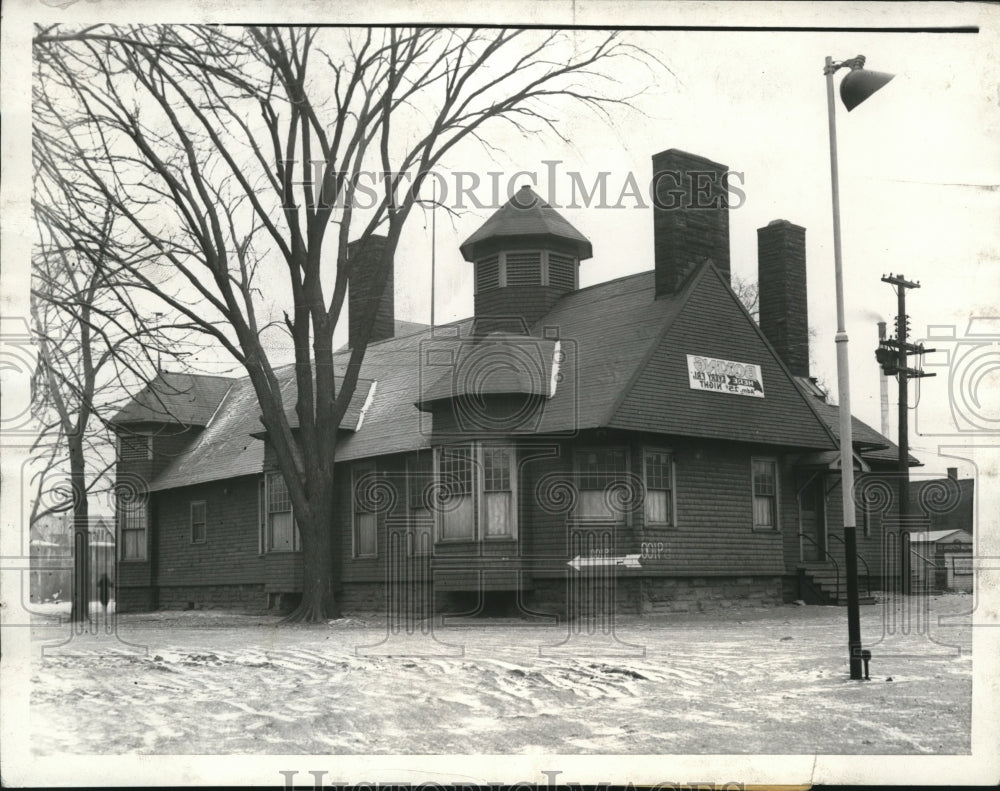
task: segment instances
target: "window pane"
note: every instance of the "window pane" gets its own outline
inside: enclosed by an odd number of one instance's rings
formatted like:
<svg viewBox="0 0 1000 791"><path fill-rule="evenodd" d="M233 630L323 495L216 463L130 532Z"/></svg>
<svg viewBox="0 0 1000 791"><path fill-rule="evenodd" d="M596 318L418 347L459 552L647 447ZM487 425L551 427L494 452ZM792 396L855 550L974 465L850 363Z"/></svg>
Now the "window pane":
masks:
<svg viewBox="0 0 1000 791"><path fill-rule="evenodd" d="M758 526L772 527L775 525L774 514L774 501L773 497L767 496L756 496L754 499L754 523Z"/></svg>
<svg viewBox="0 0 1000 791"><path fill-rule="evenodd" d="M128 560L143 560L146 556L146 533L142 530L126 530L122 532L122 557Z"/></svg>
<svg viewBox="0 0 1000 791"><path fill-rule="evenodd" d="M269 549L276 550L284 550L291 551L293 548L293 521L291 511L275 513L270 514L270 536Z"/></svg>
<svg viewBox="0 0 1000 791"><path fill-rule="evenodd" d="M670 475L670 455L664 452L645 452L646 488L666 490L671 488Z"/></svg>
<svg viewBox="0 0 1000 791"><path fill-rule="evenodd" d="M273 473L268 476L269 498L268 496L269 508L269 512L273 513L291 510L291 504L287 486L281 474L277 473Z"/></svg>
<svg viewBox="0 0 1000 791"><path fill-rule="evenodd" d="M375 513L361 513L355 515L357 536L356 537L356 553L360 556L371 556L376 554L376 539L377 517Z"/></svg>
<svg viewBox="0 0 1000 791"><path fill-rule="evenodd" d="M622 450L600 450L581 452L576 455L577 469L581 489L603 489L612 482L621 478L625 471L625 455Z"/></svg>
<svg viewBox="0 0 1000 791"><path fill-rule="evenodd" d="M485 496L486 500L487 520L486 528L487 536L505 536L512 535L511 510L511 494L507 492L488 492Z"/></svg>
<svg viewBox="0 0 1000 791"><path fill-rule="evenodd" d="M492 447L488 446L483 448L483 470L484 482L483 491L488 492L507 492L511 490L510 479L510 471L511 453L507 447Z"/></svg>
<svg viewBox="0 0 1000 791"><path fill-rule="evenodd" d="M473 498L470 494L465 496L454 496L444 503L440 511L441 537L445 539L458 539L463 538L471 540L475 538L475 515Z"/></svg>
<svg viewBox="0 0 1000 791"><path fill-rule="evenodd" d="M755 526L777 528L777 470L775 462L766 460L754 460L752 464L753 482L753 517Z"/></svg>
<svg viewBox="0 0 1000 791"><path fill-rule="evenodd" d="M667 491L647 489L645 496L646 519L647 523L659 523L664 524L669 523L669 494Z"/></svg>
<svg viewBox="0 0 1000 791"><path fill-rule="evenodd" d="M582 519L613 520L617 518L609 504L603 490L580 490L577 511L577 516Z"/></svg>
<svg viewBox="0 0 1000 791"><path fill-rule="evenodd" d="M775 472L775 466L773 462L765 461L753 461L754 493L760 495L773 495L776 493Z"/></svg>
<svg viewBox="0 0 1000 791"><path fill-rule="evenodd" d="M454 496L472 495L472 450L470 446L458 446L442 448L440 459L440 473L442 485Z"/></svg>

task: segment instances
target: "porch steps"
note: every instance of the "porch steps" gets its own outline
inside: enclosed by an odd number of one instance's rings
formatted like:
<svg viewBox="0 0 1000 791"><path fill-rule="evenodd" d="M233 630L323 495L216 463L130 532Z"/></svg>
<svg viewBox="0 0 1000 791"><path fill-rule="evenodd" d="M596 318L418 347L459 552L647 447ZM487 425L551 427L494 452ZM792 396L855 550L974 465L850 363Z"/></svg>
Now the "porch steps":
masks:
<svg viewBox="0 0 1000 791"><path fill-rule="evenodd" d="M814 589L820 592L826 604L842 606L847 606L846 577L841 573L838 585L838 570L824 566L805 566L800 568ZM870 595L859 595L859 604L876 604L876 598Z"/></svg>

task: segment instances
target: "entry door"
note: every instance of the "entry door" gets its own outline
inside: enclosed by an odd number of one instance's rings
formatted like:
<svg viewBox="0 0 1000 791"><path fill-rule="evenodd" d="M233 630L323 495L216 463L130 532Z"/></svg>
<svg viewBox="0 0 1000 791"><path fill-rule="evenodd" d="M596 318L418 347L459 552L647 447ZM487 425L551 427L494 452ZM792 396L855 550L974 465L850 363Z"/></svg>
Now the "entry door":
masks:
<svg viewBox="0 0 1000 791"><path fill-rule="evenodd" d="M819 561L825 559L826 537L825 487L821 476L815 476L805 487L801 492L799 497L800 515L800 530L803 535L800 539L801 545L801 556L803 561Z"/></svg>

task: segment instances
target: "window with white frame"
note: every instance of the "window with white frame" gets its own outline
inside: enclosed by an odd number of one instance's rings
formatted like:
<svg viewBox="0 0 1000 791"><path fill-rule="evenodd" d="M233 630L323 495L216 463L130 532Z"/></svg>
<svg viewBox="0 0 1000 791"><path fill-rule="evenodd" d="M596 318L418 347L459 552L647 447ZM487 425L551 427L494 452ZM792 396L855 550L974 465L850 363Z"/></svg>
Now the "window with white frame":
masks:
<svg viewBox="0 0 1000 791"><path fill-rule="evenodd" d="M474 486L475 474L473 455L474 446L470 445L448 446L440 448L438 455L438 478L443 494L438 500L439 540L474 540L477 536L477 527Z"/></svg>
<svg viewBox="0 0 1000 791"><path fill-rule="evenodd" d="M191 543L204 543L207 539L207 508L205 500L190 503L190 517Z"/></svg>
<svg viewBox="0 0 1000 791"><path fill-rule="evenodd" d="M514 522L513 514L514 502L512 479L512 449L504 446L488 446L481 446L483 483L483 507L485 519L485 534L487 538L512 537Z"/></svg>
<svg viewBox="0 0 1000 791"><path fill-rule="evenodd" d="M146 560L147 556L148 507L146 502L142 500L128 500L123 498L118 501L118 514L121 537L121 548L120 557L122 561L141 560Z"/></svg>
<svg viewBox="0 0 1000 791"><path fill-rule="evenodd" d="M627 461L624 449L603 448L596 449L578 450L574 455L578 497L575 512L577 518L583 520L612 521L623 521L626 517L626 513L614 505L616 500L611 491L611 485L627 481Z"/></svg>
<svg viewBox="0 0 1000 791"><path fill-rule="evenodd" d="M429 491L433 482L433 455L429 450L419 451L407 458L407 514L412 554L427 554L431 552L434 518L430 508Z"/></svg>
<svg viewBox="0 0 1000 791"><path fill-rule="evenodd" d="M517 484L515 451L511 446L477 442L461 445L440 447L437 453L437 480L443 494L436 502L438 537L440 541L459 540L471 541L515 538L517 529Z"/></svg>
<svg viewBox="0 0 1000 791"><path fill-rule="evenodd" d="M295 526L292 506L286 483L280 473L269 473L267 477L267 490L266 494L267 506L265 549L270 552L295 551L299 550L299 540L297 527Z"/></svg>
<svg viewBox="0 0 1000 791"><path fill-rule="evenodd" d="M753 529L770 530L778 530L778 485L777 462L772 459L765 459L753 458L752 463L753 514Z"/></svg>
<svg viewBox="0 0 1000 791"><path fill-rule="evenodd" d="M377 533L378 515L375 506L376 497L372 489L375 484L375 467L367 463L366 465L355 465L352 471L353 535L353 558L377 557Z"/></svg>
<svg viewBox="0 0 1000 791"><path fill-rule="evenodd" d="M674 524L673 471L672 454L664 450L646 449L644 453L645 521L647 525L670 525Z"/></svg>

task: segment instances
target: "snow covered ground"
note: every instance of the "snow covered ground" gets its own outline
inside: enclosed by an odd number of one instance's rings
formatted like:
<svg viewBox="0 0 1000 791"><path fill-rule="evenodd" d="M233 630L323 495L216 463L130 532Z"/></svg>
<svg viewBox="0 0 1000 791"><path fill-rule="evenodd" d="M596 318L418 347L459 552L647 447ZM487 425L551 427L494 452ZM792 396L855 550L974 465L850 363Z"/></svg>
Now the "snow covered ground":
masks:
<svg viewBox="0 0 1000 791"><path fill-rule="evenodd" d="M350 618L320 626L277 626L277 618L211 611L151 613L101 621L99 633L71 637L67 624L56 625L66 606L38 606L31 684L31 743L38 754L149 754L570 753L969 754L972 681L971 628L958 616L971 610L971 596L951 595L930 599L930 620L914 622L917 600L862 607L863 638L873 655L870 682L853 682L847 678L846 615L844 608L787 606L668 617L617 616L613 631L511 620L462 620L395 637L378 618ZM117 635L104 632L104 623L116 625Z"/></svg>

